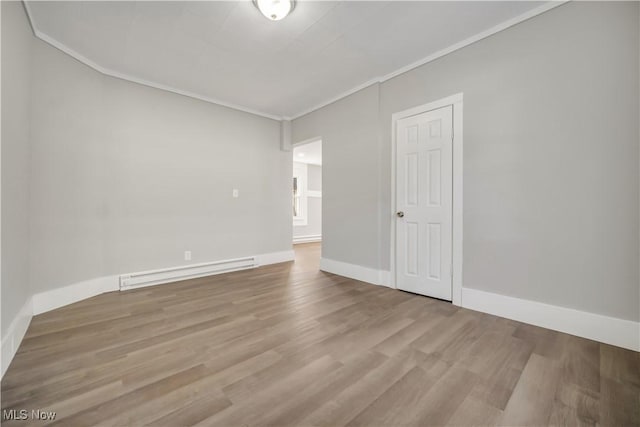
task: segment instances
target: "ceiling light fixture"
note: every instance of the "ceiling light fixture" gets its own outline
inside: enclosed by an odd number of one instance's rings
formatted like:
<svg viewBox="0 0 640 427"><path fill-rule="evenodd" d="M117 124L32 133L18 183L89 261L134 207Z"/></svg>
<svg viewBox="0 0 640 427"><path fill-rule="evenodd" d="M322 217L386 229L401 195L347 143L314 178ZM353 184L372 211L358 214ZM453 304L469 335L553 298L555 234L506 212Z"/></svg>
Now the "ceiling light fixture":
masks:
<svg viewBox="0 0 640 427"><path fill-rule="evenodd" d="M281 20L287 16L295 7L295 0L253 0L253 4L257 7L264 16L270 20L275 21Z"/></svg>

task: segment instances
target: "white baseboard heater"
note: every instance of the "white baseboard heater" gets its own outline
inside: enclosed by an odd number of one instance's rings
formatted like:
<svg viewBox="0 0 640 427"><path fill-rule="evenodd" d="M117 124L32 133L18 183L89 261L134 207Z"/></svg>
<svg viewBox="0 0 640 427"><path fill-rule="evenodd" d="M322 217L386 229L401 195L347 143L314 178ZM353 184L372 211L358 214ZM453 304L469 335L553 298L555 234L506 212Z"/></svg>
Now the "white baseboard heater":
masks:
<svg viewBox="0 0 640 427"><path fill-rule="evenodd" d="M294 236L293 239L293 244L304 243L319 242L323 239L321 235L307 235L305 236Z"/></svg>
<svg viewBox="0 0 640 427"><path fill-rule="evenodd" d="M121 291L189 279L203 277L228 272L252 268L259 266L257 257L242 258L183 266L164 269L146 271L121 275L119 279L119 287Z"/></svg>

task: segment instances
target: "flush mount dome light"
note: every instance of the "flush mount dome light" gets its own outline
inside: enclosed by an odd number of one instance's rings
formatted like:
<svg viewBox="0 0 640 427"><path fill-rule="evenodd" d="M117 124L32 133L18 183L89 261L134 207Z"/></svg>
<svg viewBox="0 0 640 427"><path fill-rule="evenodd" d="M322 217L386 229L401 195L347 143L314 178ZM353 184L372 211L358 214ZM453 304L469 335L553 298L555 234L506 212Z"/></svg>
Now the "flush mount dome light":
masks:
<svg viewBox="0 0 640 427"><path fill-rule="evenodd" d="M275 21L280 20L284 18L294 9L295 5L295 0L253 0L254 5L258 8L263 15L270 20Z"/></svg>

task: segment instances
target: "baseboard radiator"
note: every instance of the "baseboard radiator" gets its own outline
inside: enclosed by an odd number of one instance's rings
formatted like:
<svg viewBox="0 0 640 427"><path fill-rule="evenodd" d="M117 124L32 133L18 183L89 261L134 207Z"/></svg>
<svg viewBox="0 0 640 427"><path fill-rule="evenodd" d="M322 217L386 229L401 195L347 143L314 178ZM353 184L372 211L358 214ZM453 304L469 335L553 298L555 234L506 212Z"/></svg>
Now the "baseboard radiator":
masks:
<svg viewBox="0 0 640 427"><path fill-rule="evenodd" d="M293 244L319 242L323 239L321 235L308 235L306 236L294 236L293 239Z"/></svg>
<svg viewBox="0 0 640 427"><path fill-rule="evenodd" d="M142 272L126 274L120 276L119 287L121 291L150 286L206 276L247 269L256 267L259 265L257 257L242 258L183 266Z"/></svg>

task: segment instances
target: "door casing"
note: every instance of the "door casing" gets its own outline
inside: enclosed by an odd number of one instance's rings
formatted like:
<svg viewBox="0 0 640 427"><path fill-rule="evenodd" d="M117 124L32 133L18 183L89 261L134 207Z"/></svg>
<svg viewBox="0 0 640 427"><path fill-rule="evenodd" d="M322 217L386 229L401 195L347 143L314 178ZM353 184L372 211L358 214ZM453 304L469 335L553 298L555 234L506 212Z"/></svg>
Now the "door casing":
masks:
<svg viewBox="0 0 640 427"><path fill-rule="evenodd" d="M390 259L390 286L397 289L396 282L396 229L397 225L396 216L397 209L396 202L396 151L397 147L396 134L396 125L398 120L452 105L453 111L453 160L452 249L453 276L452 281L452 304L462 306L462 289L463 279L462 275L463 255L463 147L463 92L454 95L406 110L392 114L391 138L392 142L391 151L391 203L390 216L391 220Z"/></svg>

